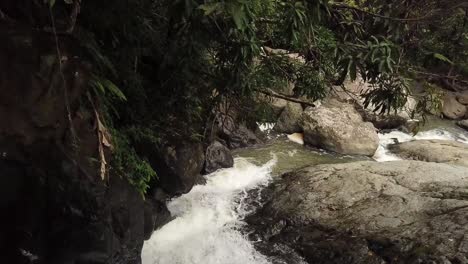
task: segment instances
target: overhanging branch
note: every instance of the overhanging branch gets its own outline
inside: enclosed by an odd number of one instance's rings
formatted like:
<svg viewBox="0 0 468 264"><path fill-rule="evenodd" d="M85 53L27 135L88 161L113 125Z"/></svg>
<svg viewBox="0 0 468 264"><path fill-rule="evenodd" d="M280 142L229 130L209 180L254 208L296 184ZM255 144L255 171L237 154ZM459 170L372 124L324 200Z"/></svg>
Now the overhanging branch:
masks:
<svg viewBox="0 0 468 264"><path fill-rule="evenodd" d="M254 91L268 96L277 98L292 102L297 103L298 103L313 107L316 107L316 105L307 101L296 98L295 98L280 94L269 89L267 90L254 89Z"/></svg>

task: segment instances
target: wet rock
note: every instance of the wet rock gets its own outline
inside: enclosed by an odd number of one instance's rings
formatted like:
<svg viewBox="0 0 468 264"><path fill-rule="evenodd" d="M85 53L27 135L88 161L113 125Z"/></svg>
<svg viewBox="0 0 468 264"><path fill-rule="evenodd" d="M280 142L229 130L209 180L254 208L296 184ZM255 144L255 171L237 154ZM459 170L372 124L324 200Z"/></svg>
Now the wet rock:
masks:
<svg viewBox="0 0 468 264"><path fill-rule="evenodd" d="M465 236L468 231L468 172L466 168L452 165L411 161L396 161L383 163L371 162L361 162L313 166L283 175L281 179L266 189L263 196L266 200L262 209L247 220L256 231L254 235L263 239L257 247L265 254L269 255L268 245L282 244L293 249L311 263L462 263L468 252L468 241Z"/></svg>
<svg viewBox="0 0 468 264"><path fill-rule="evenodd" d="M206 154L205 173L211 173L219 169L224 168L229 168L233 166L234 160L230 150L218 141L214 141L206 150Z"/></svg>
<svg viewBox="0 0 468 264"><path fill-rule="evenodd" d="M215 122L214 128L212 132L213 140L217 140L230 149L234 149L252 146L261 142L255 133L244 124L239 124L233 116L233 114L228 114L218 113ZM256 124L251 124L251 127L259 128Z"/></svg>
<svg viewBox="0 0 468 264"><path fill-rule="evenodd" d="M373 156L378 146L379 139L375 128L370 122L364 122L360 114L355 109L353 105L332 100L318 107L314 108L309 107L304 112L301 119L301 124L304 131L304 139L305 143L343 154L352 154Z"/></svg>
<svg viewBox="0 0 468 264"><path fill-rule="evenodd" d="M297 103L288 102L286 107L282 112L274 128L276 132L290 134L302 132L302 129L299 123L301 117L303 112L302 106Z"/></svg>
<svg viewBox="0 0 468 264"><path fill-rule="evenodd" d="M456 95L452 93L448 93L444 96L442 110L443 115L447 118L456 120L459 119L463 118L467 112L467 107L459 102L457 99Z"/></svg>
<svg viewBox="0 0 468 264"><path fill-rule="evenodd" d="M148 240L151 236L153 232L167 223L171 220L171 215L164 202L152 199L146 199L144 207L144 240Z"/></svg>
<svg viewBox="0 0 468 264"><path fill-rule="evenodd" d="M254 132L253 132L244 125L239 125L237 128L228 135L227 136L227 141L226 139L227 144L230 149L234 149L252 146L261 142L255 134Z"/></svg>
<svg viewBox="0 0 468 264"><path fill-rule="evenodd" d="M205 161L205 157L202 144L185 141L180 141L179 143L172 145L168 145L162 148L160 152L154 157L150 161L158 176L159 184L164 191L171 196L186 193L194 186L200 177L203 167Z"/></svg>
<svg viewBox="0 0 468 264"><path fill-rule="evenodd" d="M468 119L466 120L464 120L457 122L457 125L467 130L468 130Z"/></svg>
<svg viewBox="0 0 468 264"><path fill-rule="evenodd" d="M440 163L448 163L468 167L468 144L465 144L454 141L442 140L418 140L391 145L390 149L392 152L405 159L410 159L417 160Z"/></svg>

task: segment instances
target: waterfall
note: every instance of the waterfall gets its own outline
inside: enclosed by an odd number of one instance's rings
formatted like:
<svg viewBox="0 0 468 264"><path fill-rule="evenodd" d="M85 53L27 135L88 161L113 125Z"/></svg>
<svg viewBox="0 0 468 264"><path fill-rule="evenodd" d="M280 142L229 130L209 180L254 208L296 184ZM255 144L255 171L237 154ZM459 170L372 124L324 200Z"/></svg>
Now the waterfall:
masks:
<svg viewBox="0 0 468 264"><path fill-rule="evenodd" d="M241 233L240 228L244 225L242 218L250 212L243 204L243 200L247 197L247 191L268 184L271 178L271 172L277 161L275 155L270 161L261 166L257 166L243 158L236 158L233 168L221 170L206 176L207 184L195 186L190 192L175 199L168 203L168 207L174 217L172 221L156 231L151 238L144 245L142 255L143 264L265 264L269 263L265 257L256 251L247 237Z"/></svg>
<svg viewBox="0 0 468 264"><path fill-rule="evenodd" d="M255 209L246 202L250 190L261 189L272 181L272 171L280 169L292 169L307 165L341 161L343 157L311 150L290 142L279 141L279 145L267 147L263 150L250 150L255 152L254 158L236 158L233 168L223 169L206 176L206 184L196 186L188 193L172 200L168 203L168 207L174 219L160 229L154 232L153 236L145 242L142 253L143 264L270 264L271 262L267 257L256 251L253 244L242 231L245 224L242 220ZM434 129L422 132L414 136L398 131L394 131L384 134L379 134L380 145L374 157L376 161L382 162L401 159L389 152L388 146L397 142L431 139L454 140L468 144L468 138L467 133L444 129ZM277 156L270 153L275 153L280 157L279 162ZM268 162L269 152L272 157ZM258 165L265 161L264 165ZM250 161L255 160L255 164Z"/></svg>

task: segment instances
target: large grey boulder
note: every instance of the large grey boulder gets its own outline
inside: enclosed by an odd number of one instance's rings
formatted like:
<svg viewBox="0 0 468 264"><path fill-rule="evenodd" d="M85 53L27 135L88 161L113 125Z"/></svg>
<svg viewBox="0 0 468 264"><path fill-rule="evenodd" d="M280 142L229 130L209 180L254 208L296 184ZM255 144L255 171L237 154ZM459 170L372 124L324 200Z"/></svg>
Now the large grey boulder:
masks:
<svg viewBox="0 0 468 264"><path fill-rule="evenodd" d="M219 169L224 168L229 168L233 166L234 160L230 150L225 146L219 142L215 141L207 148L206 152L205 173L211 173Z"/></svg>
<svg viewBox="0 0 468 264"><path fill-rule="evenodd" d="M392 152L405 159L410 159L417 160L440 163L448 163L468 167L468 144L466 144L454 141L442 140L420 140L416 141L405 142L389 146Z"/></svg>
<svg viewBox="0 0 468 264"><path fill-rule="evenodd" d="M284 175L280 181L267 188L263 196L266 197L265 206L248 220L258 230L255 235L260 236L264 249L279 244L293 249L300 253L308 263L456 263L468 263L468 170L463 167L445 164L429 163L417 161L399 161L380 163L367 161L351 163L322 165L309 167Z"/></svg>
<svg viewBox="0 0 468 264"><path fill-rule="evenodd" d="M299 123L300 119L302 115L303 111L301 104L297 103L288 102L285 108L282 112L274 128L276 132L291 134L301 132L302 128Z"/></svg>
<svg viewBox="0 0 468 264"><path fill-rule="evenodd" d="M455 94L451 93L447 93L444 97L443 101L442 112L445 117L451 119L455 120L463 118L467 112L467 107L459 102L457 99Z"/></svg>
<svg viewBox="0 0 468 264"><path fill-rule="evenodd" d="M355 154L360 155L373 156L379 144L379 139L375 127L370 122L364 122L362 118L353 105L332 100L314 108L310 107L305 110L301 119L301 123L304 133L304 139L305 143L343 154Z"/></svg>

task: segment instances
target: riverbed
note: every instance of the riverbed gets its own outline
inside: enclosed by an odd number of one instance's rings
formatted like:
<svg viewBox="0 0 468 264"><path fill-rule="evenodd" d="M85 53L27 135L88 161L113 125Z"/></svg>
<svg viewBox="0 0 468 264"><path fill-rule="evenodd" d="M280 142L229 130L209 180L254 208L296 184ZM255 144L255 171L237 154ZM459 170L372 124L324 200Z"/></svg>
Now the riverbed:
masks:
<svg viewBox="0 0 468 264"><path fill-rule="evenodd" d="M276 177L286 172L306 166L333 163L340 163L371 159L366 157L340 155L305 146L289 141L286 137L282 136L262 146L235 151L235 167L218 171L206 176L206 184L195 186L189 193L174 199L167 204L174 218L171 222L154 232L153 236L144 245L142 255L143 264L258 264L276 263L271 256L265 256L255 249L255 243L244 230L246 225L244 219L260 205L252 202L252 197L258 200L261 189L274 181ZM396 130L385 134L379 134L380 145L373 159L380 162L400 159L388 151L388 145L397 142L403 142L412 140L435 139L453 140L468 144L468 133L447 123L432 124L424 127L418 135L414 136Z"/></svg>

